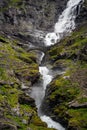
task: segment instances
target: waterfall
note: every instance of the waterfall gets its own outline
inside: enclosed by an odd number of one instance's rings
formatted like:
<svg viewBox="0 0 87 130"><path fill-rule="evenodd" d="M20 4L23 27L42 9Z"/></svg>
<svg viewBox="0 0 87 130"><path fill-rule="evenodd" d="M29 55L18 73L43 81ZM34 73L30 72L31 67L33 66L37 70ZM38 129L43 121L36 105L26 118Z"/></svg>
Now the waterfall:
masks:
<svg viewBox="0 0 87 130"><path fill-rule="evenodd" d="M43 82L43 87L45 91L47 86L52 80L52 76L50 74L49 76L49 71L47 67L43 66L41 66L40 68L39 66L39 71L42 76Z"/></svg>
<svg viewBox="0 0 87 130"><path fill-rule="evenodd" d="M57 130L64 130L66 129L62 127L60 123L59 125L59 123L54 121L49 117L45 115L42 115L44 114L40 111L40 107L42 103L42 101L45 95L45 91L47 86L52 80L53 76L49 74L51 73L48 73L51 71L45 66L40 66L39 69L39 71L42 76L42 82L39 84L33 86L32 89L30 96L34 99L35 99L35 103L37 107L38 111L38 114L42 121L45 122L46 122L46 123L49 129L50 128L55 128ZM43 55L42 53L42 55L41 58Z"/></svg>
<svg viewBox="0 0 87 130"><path fill-rule="evenodd" d="M45 93L45 92L47 85L51 82L53 77L51 77L53 76L48 73L50 72L48 68L44 66L40 66L39 68L39 72L40 72L42 76L43 83L42 87L43 85L43 93L44 91L43 97L44 99ZM40 110L38 111L40 116L40 117L42 121L46 122L49 128L55 128L57 130L64 130L66 129L62 127L59 123L54 121L49 117L45 115L42 115L40 112ZM37 109L41 109L40 108L40 105L39 108Z"/></svg>
<svg viewBox="0 0 87 130"><path fill-rule="evenodd" d="M50 33L47 34L44 40L46 46L49 46L54 44L58 41L66 34L67 34L71 33L74 28L75 30L75 24L76 12L75 12L77 7L82 0L69 0L68 4L67 2L67 6L66 8L60 16L58 21L55 25L54 30L54 32ZM55 128L57 130L64 130L66 129L62 127L59 123L54 121L49 117L45 115L42 114L40 110L40 107L42 103L43 99L45 95L45 91L48 84L52 81L53 77L49 72L51 71L45 66L39 66L39 71L42 76L42 81L41 83L36 85L32 87L31 97L35 99L35 102L38 109L38 114L40 117L42 121L46 122L49 128ZM41 58L40 56L40 61L42 61L44 56L44 54L43 52Z"/></svg>
<svg viewBox="0 0 87 130"><path fill-rule="evenodd" d="M59 17L58 21L55 25L54 30L54 32L50 33L47 34L45 38L45 42L44 40L46 46L54 45L56 43L60 41L60 40L63 36L68 34L72 32L73 29L75 29L75 23L76 13L75 12L77 7L80 3L81 2L83 1L81 0L69 0L68 4L67 2L67 7L66 8L63 12Z"/></svg>
<svg viewBox="0 0 87 130"><path fill-rule="evenodd" d="M55 128L57 130L64 130L66 129L62 127L59 123L54 121L49 117L45 115L40 117L42 121L46 122L48 126L48 128Z"/></svg>

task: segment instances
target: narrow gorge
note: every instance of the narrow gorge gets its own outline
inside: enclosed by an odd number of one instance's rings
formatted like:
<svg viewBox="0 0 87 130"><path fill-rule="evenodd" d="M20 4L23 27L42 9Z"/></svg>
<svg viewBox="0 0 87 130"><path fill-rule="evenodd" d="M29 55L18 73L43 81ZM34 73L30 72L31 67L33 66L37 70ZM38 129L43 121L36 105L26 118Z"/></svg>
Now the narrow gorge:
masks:
<svg viewBox="0 0 87 130"><path fill-rule="evenodd" d="M82 0L74 1L75 0L70 0L67 4L66 8L63 12L59 17L58 21L55 25L55 27L54 32L50 33L49 33L46 35L44 40L45 46L50 46L57 43L61 39L66 35L66 36L70 34L75 28L75 22L76 14L80 13L79 12L75 13L78 5L79 10L77 11L80 11L80 6L81 2L83 2ZM47 86L51 82L53 78L52 74L50 74L50 70L45 66L44 67L43 65L39 67L39 71L42 76L42 84L39 84L32 88L31 97L36 101L36 105L38 110L38 114L40 117L42 121L46 122L49 128L54 128L58 130L65 130L65 128L64 128L58 123L54 121L49 117L43 114L43 111L41 112L40 108L45 95L45 91ZM43 51L42 53L41 60L40 62L42 62L44 55ZM58 70L62 72L58 73L56 74L60 74L64 73L60 70Z"/></svg>
<svg viewBox="0 0 87 130"><path fill-rule="evenodd" d="M87 130L87 1L85 0L47 0L22 0L1 0L0 5L0 130Z"/></svg>

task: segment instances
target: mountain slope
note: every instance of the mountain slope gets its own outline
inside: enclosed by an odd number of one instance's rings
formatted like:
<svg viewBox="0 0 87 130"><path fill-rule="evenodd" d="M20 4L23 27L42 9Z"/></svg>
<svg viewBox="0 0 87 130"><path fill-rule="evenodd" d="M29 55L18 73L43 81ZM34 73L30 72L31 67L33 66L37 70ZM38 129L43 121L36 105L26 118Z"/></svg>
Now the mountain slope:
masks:
<svg viewBox="0 0 87 130"><path fill-rule="evenodd" d="M51 82L46 91L46 94L43 102L42 109L48 115L52 117L53 117L53 119L61 123L69 130L86 130L87 128L87 23L85 20L84 23L74 30L74 32L69 36L60 41L61 42L51 47L47 53L47 54L49 58L49 64L52 64L52 68L55 72L59 68L62 70L64 70L64 73L55 77L53 81Z"/></svg>
<svg viewBox="0 0 87 130"><path fill-rule="evenodd" d="M53 30L54 23L57 21L58 17L65 7L67 0L41 0L43 1L37 0L11 0L5 1L7 0L1 0L0 3L0 129L10 130L49 130L46 125L46 124L41 121L37 114L37 110L35 106L35 102L30 96L26 94L30 89L33 84L38 81L40 76L38 68L38 57L36 53L37 52L29 51L29 47L30 43L33 44L33 39L36 46L38 41L40 45L42 43L38 38L36 42L35 36L30 38L31 31L33 34L39 30L43 32L45 31L47 32ZM48 62L52 65L53 70L56 70L58 68L65 69L65 73L59 77L59 75L53 80L49 86L46 91L46 96L44 102L43 107L46 113L51 116L56 120L61 122L68 130L87 130L87 28L87 0L85 0L83 5L82 3L80 12L77 6L76 30L70 35L72 36L67 37L62 40L57 44L49 48L46 54Z"/></svg>

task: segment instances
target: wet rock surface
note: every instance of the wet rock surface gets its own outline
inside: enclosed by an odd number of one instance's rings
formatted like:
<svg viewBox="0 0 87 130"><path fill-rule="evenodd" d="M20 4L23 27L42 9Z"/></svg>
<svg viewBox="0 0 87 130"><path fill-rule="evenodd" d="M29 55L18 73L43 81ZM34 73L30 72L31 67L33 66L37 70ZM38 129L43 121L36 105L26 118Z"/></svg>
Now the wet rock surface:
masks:
<svg viewBox="0 0 87 130"><path fill-rule="evenodd" d="M87 41L87 31L86 29L87 23L85 23L74 31L71 35L72 36L67 37L61 41L56 45L51 47L48 52L47 54L49 57L49 63L53 66L53 70L58 69L61 65L62 69L64 67L66 68L64 73L59 76L55 77L52 82L48 85L44 99L41 108L43 112L54 119L54 120L59 122L67 128L65 129L72 130L78 130L87 129L86 125L87 123L86 119L87 115L86 110L87 112L87 80L87 65L86 67L87 62L86 59L87 55L86 51ZM61 54L65 56L61 58Z"/></svg>
<svg viewBox="0 0 87 130"><path fill-rule="evenodd" d="M83 4L82 2L81 5L77 7L77 10L78 14L77 12L78 15L76 19L76 21L77 25L81 26L80 25L87 22L87 1L85 0Z"/></svg>
<svg viewBox="0 0 87 130"><path fill-rule="evenodd" d="M6 34L2 33L0 33L0 129L3 130L3 129L10 130L16 130L21 129L25 130L35 128L35 129L39 129L40 126L42 130L48 129L46 125L40 119L37 114L35 103L35 101L28 95L26 95L32 85L33 84L39 80L39 76L40 76L38 67L37 56L35 52L29 51L27 52L25 48L22 46L20 46L20 42L24 43L23 42L21 39L21 41L15 38L15 39L11 37L7 37ZM25 87L23 86L27 86L27 88Z"/></svg>
<svg viewBox="0 0 87 130"><path fill-rule="evenodd" d="M31 28L31 29L35 28L41 30L45 30L46 28L46 31L51 28L51 30L53 26L57 20L59 15L60 15L60 14L64 9L66 5L67 1L68 0L61 0L63 1L57 0L50 0L52 1L47 0L43 1L45 0L39 1L41 0L36 0L30 1L32 0L26 0L28 1L24 0L22 1L18 0L18 2L13 1L15 0L10 1L10 0L8 1L2 0L0 3L1 8L3 12L2 14L1 12L0 19L1 23L3 22L7 24L7 23L12 25L16 25L19 26L19 24L22 28L21 24L26 30L26 26L28 30L29 29ZM4 8L7 7L5 12ZM27 26L26 24L27 22Z"/></svg>
<svg viewBox="0 0 87 130"><path fill-rule="evenodd" d="M32 106L30 107L35 107L35 103L34 99L33 99L25 94L21 94L20 96L19 94L18 102L21 104L26 104Z"/></svg>
<svg viewBox="0 0 87 130"><path fill-rule="evenodd" d="M3 129L10 130L17 130L17 127L14 125L8 123L10 122L5 123L7 122L0 122L0 130L5 130Z"/></svg>

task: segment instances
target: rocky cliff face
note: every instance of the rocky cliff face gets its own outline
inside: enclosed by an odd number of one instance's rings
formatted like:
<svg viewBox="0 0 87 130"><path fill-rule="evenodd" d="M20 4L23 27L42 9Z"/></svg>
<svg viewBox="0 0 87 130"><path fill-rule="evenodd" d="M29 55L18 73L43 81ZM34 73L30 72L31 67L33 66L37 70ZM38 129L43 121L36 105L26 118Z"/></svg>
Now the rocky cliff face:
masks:
<svg viewBox="0 0 87 130"><path fill-rule="evenodd" d="M77 12L76 24L79 25L80 25L87 22L87 0L86 0L82 3L81 4L81 5L77 7L77 10L78 14Z"/></svg>
<svg viewBox="0 0 87 130"><path fill-rule="evenodd" d="M62 70L64 67L64 73L60 75L60 74L56 76L53 80L48 86L46 90L46 93L41 108L44 113L51 117L55 120L59 122L66 127L67 130L86 130L87 128L87 23L85 20L85 23L77 29L71 34L71 36L65 38L56 45L51 47L47 53L47 54L49 58L49 64L52 65L52 69L56 71L57 71L59 67Z"/></svg>
<svg viewBox="0 0 87 130"><path fill-rule="evenodd" d="M17 0L17 2L14 1L16 0L12 0L6 1L7 0L2 0L0 3L1 10L0 17L0 23L3 24L9 24L14 26L14 25L19 28L20 31L20 28L25 29L36 29L48 31L46 30L52 30L52 28L54 24L57 20L60 13L62 12L66 5L67 1L68 0L61 0L63 1L57 0L41 0L43 1L37 0L26 0L20 1L22 0Z"/></svg>
<svg viewBox="0 0 87 130"><path fill-rule="evenodd" d="M5 0L1 0L0 5L0 26L1 24L0 28L2 28L3 30L3 25L5 30L6 27L8 31L10 27L10 30L13 29L21 31L30 31L30 30L34 31L36 28L36 30L47 31L52 30L54 25L58 19L59 16L66 6L68 0L61 0L63 1L57 0L41 0L43 1L37 0L32 0L34 1L28 0L29 1L25 0L21 1L22 0L16 0L18 1L12 0L7 1ZM77 24L84 22L84 20L87 20L87 9L85 5L87 4L86 0L84 2L84 3L77 7L77 12L76 12L78 16L77 16L76 20Z"/></svg>
<svg viewBox="0 0 87 130"><path fill-rule="evenodd" d="M57 70L59 68L64 68L65 70L63 74L59 75L53 79L53 81L49 84L47 88L45 97L41 108L44 112L46 114L50 116L55 120L60 122L65 126L67 130L86 130L87 128L87 103L87 78L87 71L86 73L87 67L87 1L83 1L85 2L81 5L81 8L78 15L76 19L76 23L77 27L72 33L71 35L67 37L62 40L58 44L51 47L47 53L47 54L49 58L49 63L53 65L52 66L53 70ZM79 6L77 9L78 10Z"/></svg>
<svg viewBox="0 0 87 130"><path fill-rule="evenodd" d="M34 43L36 47L36 43L37 44L41 46L43 45L43 38L46 33L53 30L53 27L58 19L59 16L62 12L66 6L68 0L61 0L63 1L57 0L41 0L43 1L37 0L22 0L24 1L18 0L11 0L7 1L5 0L1 0L0 5L0 30L4 30L2 31L9 34L7 35L14 35L18 37L20 37L27 40L28 42L33 43ZM77 15L76 21L77 25L83 24L83 22L87 20L87 16L86 18L87 13L87 9L85 5L86 1L85 2L83 5L81 2L80 6L77 7L77 11L75 12ZM81 11L80 9L81 6Z"/></svg>
<svg viewBox="0 0 87 130"><path fill-rule="evenodd" d="M35 46L40 45L38 46L43 46L43 38L46 33L53 30L53 27L55 23L58 19L59 16L62 12L66 6L67 2L67 0L61 0L63 1L57 0L41 0L43 1L37 0L22 0L24 1L18 0L13 0L5 1L7 0L2 0L0 3L1 10L0 15L0 30L2 30L9 35L11 35L15 36L20 37L25 40L28 41L28 44L32 44L32 42Z"/></svg>

